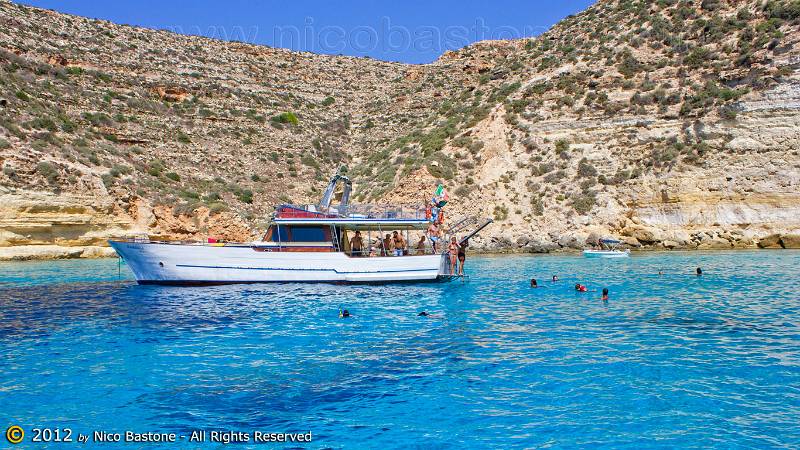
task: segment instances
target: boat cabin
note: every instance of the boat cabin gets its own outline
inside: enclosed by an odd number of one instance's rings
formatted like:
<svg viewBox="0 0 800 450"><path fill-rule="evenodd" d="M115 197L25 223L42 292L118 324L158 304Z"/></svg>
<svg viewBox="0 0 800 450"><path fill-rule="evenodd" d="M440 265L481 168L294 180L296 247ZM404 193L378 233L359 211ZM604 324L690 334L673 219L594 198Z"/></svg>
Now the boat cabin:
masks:
<svg viewBox="0 0 800 450"><path fill-rule="evenodd" d="M346 212L326 210L322 211L314 205L301 206L291 205L282 205L277 208L270 225L260 242L255 244L260 251L295 252L343 252L349 256L360 257L388 255L383 246L383 240L386 234L392 235L396 230L406 243L404 255L432 254L432 248L426 247L426 251L417 251L414 245L430 224L423 209L393 208L372 206L350 207ZM360 234L362 242L362 251L351 249L351 240L356 234Z"/></svg>

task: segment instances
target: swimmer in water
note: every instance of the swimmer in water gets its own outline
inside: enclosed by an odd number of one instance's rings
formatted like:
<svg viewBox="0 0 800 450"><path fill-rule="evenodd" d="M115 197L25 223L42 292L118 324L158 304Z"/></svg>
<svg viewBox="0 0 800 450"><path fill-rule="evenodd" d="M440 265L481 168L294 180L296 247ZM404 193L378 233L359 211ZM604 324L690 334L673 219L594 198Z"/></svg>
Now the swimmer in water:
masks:
<svg viewBox="0 0 800 450"><path fill-rule="evenodd" d="M696 270L696 275L698 276L702 276L703 274L703 272L701 268L699 266Z"/></svg>
<svg viewBox="0 0 800 450"><path fill-rule="evenodd" d="M608 301L609 299L609 294L608 296L609 291L608 288L603 288L602 292L602 296L601 300L604 301Z"/></svg>
<svg viewBox="0 0 800 450"><path fill-rule="evenodd" d="M575 287L576 291L581 292L588 292L588 291L587 287L581 284L576 284Z"/></svg>
<svg viewBox="0 0 800 450"><path fill-rule="evenodd" d="M342 318L350 318L351 316L350 312L346 309L344 310L340 310L339 317Z"/></svg>
<svg viewBox="0 0 800 450"><path fill-rule="evenodd" d="M552 282L558 282L559 280L558 276L557 275L553 275L552 278Z"/></svg>
<svg viewBox="0 0 800 450"><path fill-rule="evenodd" d="M423 311L418 314L418 317L427 317L430 315L425 311Z"/></svg>
<svg viewBox="0 0 800 450"><path fill-rule="evenodd" d="M536 279L532 278L530 281L530 287L533 288L537 288L539 287Z"/></svg>

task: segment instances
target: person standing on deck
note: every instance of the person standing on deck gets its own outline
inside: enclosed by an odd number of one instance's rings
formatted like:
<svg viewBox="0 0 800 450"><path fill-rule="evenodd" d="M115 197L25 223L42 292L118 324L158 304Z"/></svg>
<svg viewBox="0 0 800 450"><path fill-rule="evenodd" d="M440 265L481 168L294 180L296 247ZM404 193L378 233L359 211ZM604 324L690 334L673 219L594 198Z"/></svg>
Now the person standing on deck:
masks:
<svg viewBox="0 0 800 450"><path fill-rule="evenodd" d="M424 255L425 253L425 235L422 235L416 247L416 254L419 255Z"/></svg>
<svg viewBox="0 0 800 450"><path fill-rule="evenodd" d="M432 243L433 253L436 254L437 252L436 246L439 239L439 235L440 233L439 228L435 221L430 224L427 230L430 239Z"/></svg>
<svg viewBox="0 0 800 450"><path fill-rule="evenodd" d="M363 240L360 231L356 230L354 237L350 240L351 254L352 257L358 257L362 256Z"/></svg>
<svg viewBox="0 0 800 450"><path fill-rule="evenodd" d="M448 252L450 260L450 276L455 275L455 271L457 264L457 259L459 250L460 252L460 247L457 241L455 236L453 236L448 246Z"/></svg>
<svg viewBox="0 0 800 450"><path fill-rule="evenodd" d="M394 256L403 256L406 247L406 243L404 239L400 233L394 230L393 234L394 252Z"/></svg>
<svg viewBox="0 0 800 450"><path fill-rule="evenodd" d="M465 253L466 249L469 245L469 241L466 240L459 246L458 255L459 266L458 273L459 276L464 276L464 269L465 257L466 257Z"/></svg>
<svg viewBox="0 0 800 450"><path fill-rule="evenodd" d="M381 256L388 256L392 253L394 248L393 241L390 234L387 233L384 238L383 241Z"/></svg>

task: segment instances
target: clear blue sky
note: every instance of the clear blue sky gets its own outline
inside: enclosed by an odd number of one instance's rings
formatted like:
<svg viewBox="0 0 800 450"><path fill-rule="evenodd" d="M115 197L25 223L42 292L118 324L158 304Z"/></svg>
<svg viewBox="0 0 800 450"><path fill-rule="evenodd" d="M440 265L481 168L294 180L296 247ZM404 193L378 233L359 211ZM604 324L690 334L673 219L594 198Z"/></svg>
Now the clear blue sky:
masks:
<svg viewBox="0 0 800 450"><path fill-rule="evenodd" d="M480 39L515 38L537 35L568 15L582 11L594 2L590 0L531 1L517 0L498 2L483 0L407 0L403 1L331 0L280 1L268 0L161 0L21 0L22 3L72 14L157 29L165 29L177 32L322 53L372 57L377 59L415 63L431 62L447 50L456 49Z"/></svg>

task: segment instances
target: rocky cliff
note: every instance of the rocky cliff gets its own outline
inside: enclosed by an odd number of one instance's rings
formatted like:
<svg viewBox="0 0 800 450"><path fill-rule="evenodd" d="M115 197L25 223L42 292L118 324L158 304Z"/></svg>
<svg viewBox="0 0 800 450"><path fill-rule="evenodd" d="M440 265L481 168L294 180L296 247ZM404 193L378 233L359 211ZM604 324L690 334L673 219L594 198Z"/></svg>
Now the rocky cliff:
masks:
<svg viewBox="0 0 800 450"><path fill-rule="evenodd" d="M419 204L438 181L448 185L452 197L450 217L465 214L491 215L497 221L472 246L494 250L548 251L580 247L603 236L621 236L631 247L672 248L797 247L800 230L800 72L799 31L800 1L660 1L608 0L567 19L537 39L479 43L445 55L432 65L413 66L358 58L315 55L117 25L0 1L0 258L95 256L104 254L107 237L145 233L166 238L249 240L264 223L276 202L316 202L330 173L344 170L356 181L356 201Z"/></svg>

